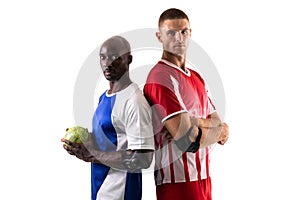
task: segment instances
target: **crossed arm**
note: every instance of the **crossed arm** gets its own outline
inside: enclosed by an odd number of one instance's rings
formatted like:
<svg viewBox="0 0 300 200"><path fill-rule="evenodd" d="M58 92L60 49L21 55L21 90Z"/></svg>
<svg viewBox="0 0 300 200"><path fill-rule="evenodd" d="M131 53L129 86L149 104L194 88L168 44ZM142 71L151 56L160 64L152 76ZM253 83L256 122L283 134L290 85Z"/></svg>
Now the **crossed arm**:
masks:
<svg viewBox="0 0 300 200"><path fill-rule="evenodd" d="M200 141L200 148L203 148L217 142L222 145L224 145L228 139L229 135L228 125L226 123L222 123L218 114L214 112L205 119L193 118L189 117L188 113L181 113L174 116L166 120L164 124L167 129L174 139L177 140L183 137L188 131L192 127L189 137L190 142L194 142L198 134L198 126L202 131L202 135Z"/></svg>

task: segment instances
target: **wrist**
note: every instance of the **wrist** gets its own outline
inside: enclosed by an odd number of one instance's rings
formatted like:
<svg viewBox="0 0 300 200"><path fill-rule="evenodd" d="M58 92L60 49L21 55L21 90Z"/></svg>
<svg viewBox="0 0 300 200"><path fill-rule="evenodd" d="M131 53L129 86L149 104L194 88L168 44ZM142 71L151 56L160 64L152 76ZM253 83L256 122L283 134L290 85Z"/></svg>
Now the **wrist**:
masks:
<svg viewBox="0 0 300 200"><path fill-rule="evenodd" d="M93 161L93 163L104 164L100 161L102 160L103 152L99 150L93 149L91 149L90 152L90 154L93 159L92 163Z"/></svg>
<svg viewBox="0 0 300 200"><path fill-rule="evenodd" d="M198 123L198 127L201 127L199 128L205 127L204 124L204 120L201 118L199 118Z"/></svg>

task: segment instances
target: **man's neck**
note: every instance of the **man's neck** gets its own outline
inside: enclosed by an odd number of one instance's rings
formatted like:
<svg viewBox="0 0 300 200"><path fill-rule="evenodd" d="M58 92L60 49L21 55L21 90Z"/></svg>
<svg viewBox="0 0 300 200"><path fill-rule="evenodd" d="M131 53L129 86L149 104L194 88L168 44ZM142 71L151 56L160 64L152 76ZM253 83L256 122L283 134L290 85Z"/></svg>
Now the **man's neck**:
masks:
<svg viewBox="0 0 300 200"><path fill-rule="evenodd" d="M122 77L120 80L116 81L111 81L109 84L110 88L108 92L110 94L118 92L128 87L132 82L129 77Z"/></svg>
<svg viewBox="0 0 300 200"><path fill-rule="evenodd" d="M162 57L162 59L166 60L171 63L172 63L183 70L184 71L186 72L185 61L186 63L186 58L185 56L177 55L171 53L166 51L164 51Z"/></svg>

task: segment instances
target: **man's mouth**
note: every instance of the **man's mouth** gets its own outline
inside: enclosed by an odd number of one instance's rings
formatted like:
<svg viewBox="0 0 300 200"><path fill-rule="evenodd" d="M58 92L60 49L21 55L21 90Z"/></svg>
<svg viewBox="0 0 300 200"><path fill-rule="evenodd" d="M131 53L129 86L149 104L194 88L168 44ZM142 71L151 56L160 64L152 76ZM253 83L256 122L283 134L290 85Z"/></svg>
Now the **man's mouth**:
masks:
<svg viewBox="0 0 300 200"><path fill-rule="evenodd" d="M111 70L105 70L104 73L106 76L110 76L112 72Z"/></svg>
<svg viewBox="0 0 300 200"><path fill-rule="evenodd" d="M184 48L186 46L183 44L179 44L174 46L176 48Z"/></svg>

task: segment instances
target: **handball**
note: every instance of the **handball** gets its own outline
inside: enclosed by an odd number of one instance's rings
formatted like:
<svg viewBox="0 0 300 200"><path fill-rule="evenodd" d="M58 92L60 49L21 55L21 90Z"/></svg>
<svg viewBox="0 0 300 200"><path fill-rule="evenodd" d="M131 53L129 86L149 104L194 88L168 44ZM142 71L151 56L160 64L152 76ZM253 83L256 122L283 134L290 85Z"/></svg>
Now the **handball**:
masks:
<svg viewBox="0 0 300 200"><path fill-rule="evenodd" d="M78 126L73 126L75 127L67 128L66 131L64 138L65 139L71 141L71 142L80 143L86 142L88 139L88 137L89 133L87 128L85 128Z"/></svg>

